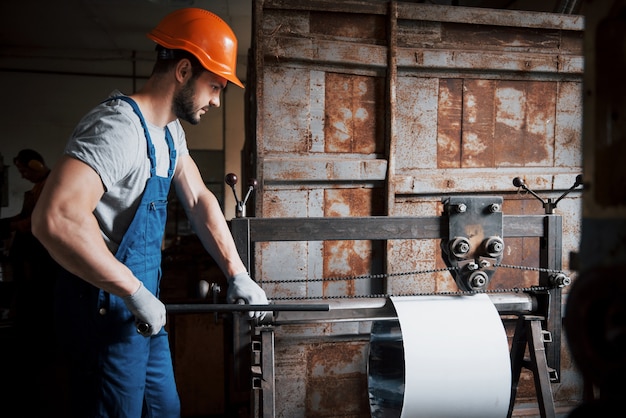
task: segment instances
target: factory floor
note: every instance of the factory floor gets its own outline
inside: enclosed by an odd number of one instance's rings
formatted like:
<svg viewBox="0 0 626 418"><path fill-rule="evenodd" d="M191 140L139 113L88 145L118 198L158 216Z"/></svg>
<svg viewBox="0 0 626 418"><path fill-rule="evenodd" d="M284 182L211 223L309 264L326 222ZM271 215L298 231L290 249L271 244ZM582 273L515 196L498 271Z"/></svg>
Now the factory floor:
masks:
<svg viewBox="0 0 626 418"><path fill-rule="evenodd" d="M521 404L516 406L513 411L512 418L541 418L541 414L539 409L536 403L529 403L527 404ZM555 418L568 418L572 411L576 406L576 405L566 406L555 406L555 411L556 413Z"/></svg>

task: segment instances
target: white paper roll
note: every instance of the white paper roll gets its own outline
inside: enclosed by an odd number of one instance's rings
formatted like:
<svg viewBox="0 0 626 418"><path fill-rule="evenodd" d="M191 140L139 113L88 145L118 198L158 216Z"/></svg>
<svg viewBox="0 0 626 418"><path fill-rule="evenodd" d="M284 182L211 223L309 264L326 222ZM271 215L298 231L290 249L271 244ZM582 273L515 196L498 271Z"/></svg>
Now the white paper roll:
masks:
<svg viewBox="0 0 626 418"><path fill-rule="evenodd" d="M394 328L393 321L373 325L369 364L370 402L373 417L431 418L442 417L448 418L457 417L470 418L507 417L511 387L511 372L509 348L503 324L497 310L486 294L468 296L425 296L392 298L398 319Z"/></svg>

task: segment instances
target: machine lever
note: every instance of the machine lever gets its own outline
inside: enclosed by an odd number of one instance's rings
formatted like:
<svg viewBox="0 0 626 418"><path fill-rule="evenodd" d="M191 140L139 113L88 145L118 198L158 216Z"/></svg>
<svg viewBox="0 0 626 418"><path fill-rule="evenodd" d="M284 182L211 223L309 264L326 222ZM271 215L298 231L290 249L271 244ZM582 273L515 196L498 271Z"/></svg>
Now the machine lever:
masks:
<svg viewBox="0 0 626 418"><path fill-rule="evenodd" d="M238 181L237 176L233 173L228 173L225 178L225 182L231 187L236 203L236 217L239 218L246 217L246 204L252 192L258 187L258 183L256 179L249 179L248 184L248 189L246 194L243 200L239 200L236 192L235 187Z"/></svg>
<svg viewBox="0 0 626 418"><path fill-rule="evenodd" d="M580 173L576 178L575 183L557 199L553 202L551 198L545 200L528 187L523 180L519 177L515 177L513 180L513 184L515 187L522 188L526 191L530 193L539 200L541 201L545 210L546 214L553 214L559 201L565 197L568 194L579 186L583 184L583 178Z"/></svg>
<svg viewBox="0 0 626 418"><path fill-rule="evenodd" d="M330 311L330 304L239 304L169 304L165 306L168 313L200 313L213 312L218 313L260 311L270 312L291 311L300 311L304 312L311 311ZM136 323L137 333L144 333L148 331L150 327L147 323Z"/></svg>
<svg viewBox="0 0 626 418"><path fill-rule="evenodd" d="M329 311L331 307L327 304L253 304L168 304L166 307L168 313L191 313L214 312L238 312L261 311L270 311L274 312L285 311Z"/></svg>

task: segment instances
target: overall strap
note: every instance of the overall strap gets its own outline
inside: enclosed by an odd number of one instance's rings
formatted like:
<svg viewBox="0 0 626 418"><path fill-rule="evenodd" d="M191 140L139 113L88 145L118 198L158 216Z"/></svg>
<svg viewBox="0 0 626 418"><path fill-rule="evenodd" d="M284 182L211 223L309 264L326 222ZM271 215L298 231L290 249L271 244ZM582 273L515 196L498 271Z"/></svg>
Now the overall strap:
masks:
<svg viewBox="0 0 626 418"><path fill-rule="evenodd" d="M104 101L105 102L118 99L127 102L132 108L135 113L139 118L147 141L148 152L148 156L150 160L150 170L151 176L156 176L156 152L144 117L135 101L131 97L121 95L119 96L111 97ZM167 125L165 128L165 136L169 151L169 158L168 179L173 176L176 158L176 148L175 150L173 139Z"/></svg>
<svg viewBox="0 0 626 418"><path fill-rule="evenodd" d="M174 146L174 142L170 131L166 125L165 130L165 136L167 143L169 151L169 157L170 163L169 161L168 177L171 178L173 177L176 160L177 152Z"/></svg>

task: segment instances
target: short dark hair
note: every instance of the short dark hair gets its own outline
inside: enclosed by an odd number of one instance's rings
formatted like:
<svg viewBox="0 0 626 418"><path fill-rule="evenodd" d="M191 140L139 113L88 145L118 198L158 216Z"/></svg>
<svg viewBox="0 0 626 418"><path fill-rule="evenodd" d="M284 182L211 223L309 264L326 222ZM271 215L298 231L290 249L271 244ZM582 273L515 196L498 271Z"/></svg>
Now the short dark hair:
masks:
<svg viewBox="0 0 626 418"><path fill-rule="evenodd" d="M206 71L197 58L192 54L184 50L166 48L158 44L155 49L157 53L157 59L153 68L153 74L166 73L182 59L187 59L190 61L192 68L192 78L196 78L204 71Z"/></svg>
<svg viewBox="0 0 626 418"><path fill-rule="evenodd" d="M14 164L18 163L24 166L28 166L29 162L33 160L39 161L43 164L45 164L43 157L37 151L30 149L23 149L18 152L17 156L13 160Z"/></svg>

